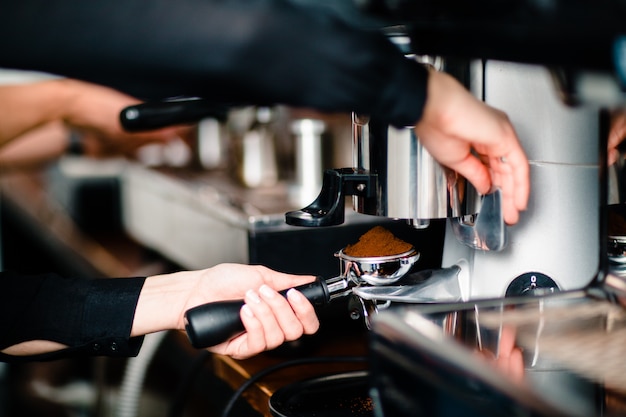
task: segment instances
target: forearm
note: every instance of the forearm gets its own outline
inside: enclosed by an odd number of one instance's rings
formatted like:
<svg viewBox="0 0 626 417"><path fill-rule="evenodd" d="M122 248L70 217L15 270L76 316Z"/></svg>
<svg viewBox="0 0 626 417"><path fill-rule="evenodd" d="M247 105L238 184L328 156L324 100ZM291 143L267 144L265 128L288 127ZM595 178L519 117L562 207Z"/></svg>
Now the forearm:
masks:
<svg viewBox="0 0 626 417"><path fill-rule="evenodd" d="M10 1L3 9L4 25L0 18L0 37L12 39L18 30L19 38L0 46L0 65L41 70L108 85L137 97L158 99L182 95L201 96L227 104L283 104L332 112L358 111L388 117L393 124L404 126L412 124L420 118L424 100L426 73L421 66L407 59L377 31L354 27L331 13L281 0L181 0L174 4L168 0L156 0L148 3L138 0L118 0L83 2L72 0L52 3L41 0Z"/></svg>
<svg viewBox="0 0 626 417"><path fill-rule="evenodd" d="M141 338L131 338L131 331L135 310L144 279L140 278L113 278L92 280L64 278L51 274L35 276L26 276L3 272L0 276L1 289L0 294L0 360L19 360L19 356L37 354L57 350L46 358L69 356L129 356L136 355L141 344Z"/></svg>
<svg viewBox="0 0 626 417"><path fill-rule="evenodd" d="M103 295L94 298L100 299L103 305L111 304L110 308L95 308L102 315L123 324L127 321L130 328L132 319L132 327L128 336L131 338L165 330L180 330L184 328L183 322L184 306L199 276L197 273L181 272L172 274L155 276L146 279L138 298L134 312L134 316L126 314L121 309L117 315L112 300L116 293L98 289ZM101 334L106 330L92 323L87 322L71 325L77 320L70 317L81 315L80 311L73 313L70 308L66 308L62 317L57 320L66 323L68 329L76 334L65 337L56 337L47 322L50 318L36 317L27 320L23 325L39 329L29 334L36 335L42 339L22 341L0 349L0 353L16 357L23 357L37 355L48 354L74 348L77 340L91 338L84 334L79 334L78 328L87 326L96 334ZM85 300L87 292L80 289L85 281L74 281L72 304L79 306L81 302L85 303L80 310L88 311L94 310L94 305ZM31 304L31 310L40 309L45 312L51 305L41 305L35 300ZM59 292L64 292L64 286L59 284ZM58 280L57 283L66 283L68 280ZM94 355L104 353L95 351ZM109 338L112 334L102 335ZM28 276L20 279L29 280ZM114 284L116 279L109 279ZM54 338L59 341L48 340ZM102 280L95 283L104 283ZM78 329L73 332L72 328Z"/></svg>

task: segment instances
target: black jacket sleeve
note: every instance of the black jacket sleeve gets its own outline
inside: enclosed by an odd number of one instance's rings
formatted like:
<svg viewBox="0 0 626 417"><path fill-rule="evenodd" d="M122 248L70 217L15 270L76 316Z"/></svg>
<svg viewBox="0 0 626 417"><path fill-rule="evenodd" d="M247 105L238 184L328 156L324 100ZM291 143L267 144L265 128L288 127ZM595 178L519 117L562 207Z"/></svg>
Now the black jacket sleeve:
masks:
<svg viewBox="0 0 626 417"><path fill-rule="evenodd" d="M0 276L0 350L19 343L32 340L45 340L57 342L70 347L51 354L23 357L0 354L0 360L7 361L57 359L62 357L93 356L136 356L140 348L143 338L131 338L130 334L138 298L146 278L117 278L88 280L82 279L65 278L52 274L26 276L3 271Z"/></svg>
<svg viewBox="0 0 626 417"><path fill-rule="evenodd" d="M357 112L385 116L396 126L413 125L421 117L426 91L427 72L422 66L408 59L373 25L362 25L341 17L331 9L286 0L80 0L0 0L0 66L50 72L111 86L143 99L161 99L177 96L200 96L220 103L265 105L282 104L297 107L307 107L330 112Z"/></svg>

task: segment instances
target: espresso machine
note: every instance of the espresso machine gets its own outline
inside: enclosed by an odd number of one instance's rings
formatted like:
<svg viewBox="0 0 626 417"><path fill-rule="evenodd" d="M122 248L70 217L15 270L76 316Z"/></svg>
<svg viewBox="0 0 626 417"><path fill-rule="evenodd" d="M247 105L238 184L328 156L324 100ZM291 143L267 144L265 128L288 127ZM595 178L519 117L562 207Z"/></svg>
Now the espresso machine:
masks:
<svg viewBox="0 0 626 417"><path fill-rule="evenodd" d="M505 9L490 1L474 2L471 6L459 1L364 0L357 3L365 10L396 24L386 28L387 35L408 57L454 75L478 98L508 114L530 162L531 192L528 208L517 225L509 228L502 223L496 194L479 197L471 185L458 175L438 165L421 145L412 128L398 129L380 123L375 115L353 114L353 166L325 173L324 186L317 200L300 211L287 213L287 223L302 226L323 226L341 223L343 214L343 198L352 195L354 210L360 213L405 220L415 228L425 228L433 219L448 219L441 268L460 266L459 290L464 300L544 293L583 288L591 282L604 262L601 210L606 201L600 194L609 122L604 110L624 106L624 44L620 20L624 15L624 4L608 1L593 7L583 2L550 2L514 1ZM581 34L581 26L593 29Z"/></svg>
<svg viewBox="0 0 626 417"><path fill-rule="evenodd" d="M527 211L522 214L519 224L509 228L506 247L499 251L476 250L458 243L451 225L455 220L449 220L445 241L442 267L463 263L467 266L470 279L468 297L472 299L523 295L527 292L550 292L583 288L594 278L599 267L599 146L601 133L599 108L594 105L570 107L563 103L549 69L535 65L487 60L473 67L472 80L477 80L478 86L470 86L486 103L508 113L530 161L531 193Z"/></svg>
<svg viewBox="0 0 626 417"><path fill-rule="evenodd" d="M605 286L623 288L623 281L607 272L606 229L606 143L610 121L607 109L623 107L626 102L624 75L624 36L619 21L626 16L624 5L613 1L589 6L581 2L511 2L505 12L496 2L474 2L471 6L452 1L442 3L365 1L370 10L391 16L406 24L415 54L445 55L443 70L451 70L478 98L507 113L530 160L531 192L528 208L516 226L500 228L490 197L485 195L475 216L447 216L441 271L457 270L458 293L435 292L442 297L435 301L413 291L414 304L405 299L400 314L390 309L372 318L372 396L380 405L377 415L582 415L608 415L604 377L592 378L594 372L578 373L590 352L576 337L586 334L597 347L594 355L610 361L600 346L610 339L612 319L580 316L577 308L597 307L609 298ZM522 383L481 371L475 353L493 342L500 343L512 328L516 343L526 339L520 355L526 380ZM488 245L476 245L466 239L468 226L475 226L473 237L485 238ZM551 308L565 304L562 318L551 323ZM549 356L548 334L563 336ZM485 331L488 311L495 316L493 332ZM457 59L466 60L464 71L454 65ZM481 218L490 217L491 226L480 225ZM445 275L434 273L430 277L445 282ZM501 353L502 345L492 349L496 358ZM520 309L522 314L507 316L507 312Z"/></svg>
<svg viewBox="0 0 626 417"><path fill-rule="evenodd" d="M340 223L343 212L343 197L352 194L354 210L360 213L406 220L409 225L417 229L427 228L432 220L447 219L441 271L429 271L430 289L440 277L449 285L450 268L454 268L458 287L454 293L447 292L451 299L424 299L416 291L405 302L451 301L512 296L583 288L593 279L599 267L599 169L600 111L597 105L571 107L563 103L551 70L538 65L491 60L468 62L465 69L469 89L487 103L508 113L529 158L532 192L528 208L517 225L506 227L500 211L498 190L481 198L464 178L437 163L422 145L411 127L400 129L382 124L374 116L353 114L353 147L354 167L325 172L324 187L317 200L300 211L287 213L287 223L302 226L322 226ZM367 298L377 296L385 298L386 289L361 289L358 295ZM440 59L411 56L407 58L434 62L444 70L446 64Z"/></svg>
<svg viewBox="0 0 626 417"><path fill-rule="evenodd" d="M325 303L334 296L354 296L352 316L364 319L373 330L374 402L385 403L385 386L401 386L393 392L395 404L410 403L415 386L405 382L450 379L458 397L475 386L456 383L454 369L424 367L409 376L387 372L394 363L406 373L412 372L396 356L412 364L424 363L413 337L429 325L417 326L419 312L456 302L459 311L484 301L504 311L501 300L535 299L542 309L544 297L583 289L603 275L605 267L604 171L609 120L606 110L626 104L625 51L621 18L626 16L624 2L548 1L515 0L505 3L487 0L469 3L463 1L361 0L360 7L389 21L388 34L409 59L415 59L456 76L479 99L507 113L530 160L531 194L528 208L517 225L508 228L501 219L499 191L481 197L464 178L433 161L411 128L397 129L386 125L378 115L352 114L353 167L325 170L320 195L309 205L286 215L288 225L319 227L338 225L344 221L346 197L352 197L355 212L397 220L416 230L431 227L433 222L446 221L441 268L421 270L417 260L414 271L385 284L367 282L355 286L344 276L310 287L310 300ZM531 413L522 415L561 415L550 412L563 403L569 407L562 415L600 415L599 386L537 357L525 361L533 390L516 394L510 385L504 395L511 399L545 404L540 392L550 397L547 414ZM456 334L457 325L472 326L448 316L433 332ZM205 334L216 334L212 323L192 323L209 316L198 309L188 317L191 326L209 330ZM207 346L219 340L204 340L188 328L198 347ZM238 301L222 315L237 321ZM450 346L434 335L433 351ZM489 395L506 384L491 378ZM472 334L480 344L489 344L478 329ZM393 315L396 306L404 313ZM416 415L404 413L379 415ZM503 335L500 327L495 337Z"/></svg>
<svg viewBox="0 0 626 417"><path fill-rule="evenodd" d="M417 394L415 385L434 395L428 384L447 386L460 397L475 389L454 379L467 363L451 369L449 362L434 370L427 367L436 355L425 356L426 344L420 344L421 351L412 350L412 333L419 327L429 339L430 354L449 349L432 332L456 334L459 327L478 327L478 303L492 303L501 312L515 305L502 306L501 299L517 300L531 296L539 300L536 309L544 309L543 299L557 293L571 294L598 283L606 268L606 141L609 129L608 109L623 106L626 101L623 73L626 62L618 16L626 17L624 6L608 2L591 7L579 2L512 2L506 11L493 2L475 2L471 7L460 2L371 1L362 2L365 8L402 24L390 28L390 36L408 57L451 73L484 102L507 113L527 154L530 163L531 193L528 208L517 225L509 227L502 222L498 192L480 197L464 179L436 163L423 148L411 128L398 129L378 123L376 115L353 114L353 167L325 172L324 185L318 199L300 211L287 213L287 223L302 226L323 226L341 223L344 197L351 195L356 212L399 219L418 229L428 227L433 220L447 219L441 269L414 272L413 279L401 280L390 286L359 286L353 289L357 306L374 331L373 341L375 400L385 404L384 392L399 415L434 415L434 407L421 414L407 406L398 406L398 398ZM527 348L524 362L528 385L516 393L514 384L500 392L497 383L483 386L485 397L516 401L530 415L603 415L602 386L544 358L538 344ZM414 326L421 318L417 313L440 303L456 305L454 320L448 315L434 328ZM459 322L457 312L475 309L472 324ZM478 415L512 415L517 406L506 407ZM596 20L592 31L581 34L580 28ZM406 366L415 360L416 370L412 375ZM476 329L473 340L486 344ZM399 305L403 313L394 316L393 307ZM407 404L424 406L405 397ZM388 370L395 365L399 370L395 374ZM501 324L495 338L502 337ZM401 387L389 391L386 386Z"/></svg>

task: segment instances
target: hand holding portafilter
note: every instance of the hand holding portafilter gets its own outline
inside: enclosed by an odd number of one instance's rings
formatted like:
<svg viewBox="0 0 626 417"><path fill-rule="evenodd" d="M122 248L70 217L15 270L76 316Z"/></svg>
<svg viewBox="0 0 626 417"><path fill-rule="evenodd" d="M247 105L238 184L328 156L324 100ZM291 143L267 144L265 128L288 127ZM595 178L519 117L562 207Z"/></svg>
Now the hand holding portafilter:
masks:
<svg viewBox="0 0 626 417"><path fill-rule="evenodd" d="M214 346L240 334L245 330L240 317L240 311L244 303L241 299L240 300L223 301L204 304L190 309L185 314L185 328L191 344L196 348L204 348ZM315 307L322 306L328 303L331 299L327 282L318 277L314 282L296 287ZM288 290L279 292L284 296Z"/></svg>
<svg viewBox="0 0 626 417"><path fill-rule="evenodd" d="M360 258L351 257L340 251L334 255L341 259L343 275L325 280L319 277L314 282L296 287L315 307L321 307L327 304L332 300L352 293L352 288L363 283L374 285L383 285L395 282L408 272L414 263L419 259L419 254L412 248L409 252L391 256ZM245 331L240 316L240 310L244 303L241 299L204 304L190 309L185 314L185 327L189 339L192 345L197 348L211 347L226 341ZM280 291L284 297L288 290Z"/></svg>

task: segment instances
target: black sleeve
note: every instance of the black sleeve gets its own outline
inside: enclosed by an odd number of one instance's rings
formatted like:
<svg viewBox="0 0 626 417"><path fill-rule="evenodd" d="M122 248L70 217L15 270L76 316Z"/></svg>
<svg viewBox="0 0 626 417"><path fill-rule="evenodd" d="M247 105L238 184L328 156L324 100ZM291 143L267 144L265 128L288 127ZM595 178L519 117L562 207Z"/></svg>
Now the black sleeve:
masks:
<svg viewBox="0 0 626 417"><path fill-rule="evenodd" d="M136 356L140 348L143 338L131 338L130 334L138 298L146 278L117 278L88 280L82 279L65 278L52 274L25 276L3 271L0 276L0 350L21 342L33 340L46 340L66 344L70 348L54 353L27 357L23 357L0 354L0 360L7 361L58 359L62 357L91 356Z"/></svg>
<svg viewBox="0 0 626 417"><path fill-rule="evenodd" d="M280 0L31 0L9 1L0 0L0 66L45 71L111 86L143 99L160 99L177 96L201 96L221 103L270 105L281 104L333 112L357 111L366 114L386 115L390 123L400 126L413 125L421 117L425 96L427 72L422 66L408 59L376 28L351 22L326 8Z"/></svg>

